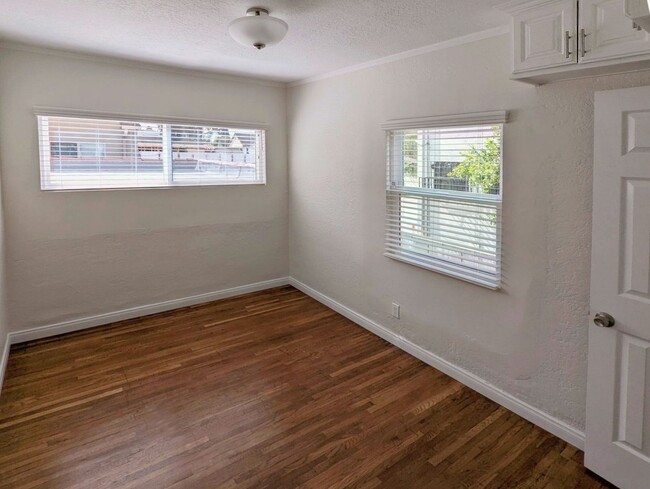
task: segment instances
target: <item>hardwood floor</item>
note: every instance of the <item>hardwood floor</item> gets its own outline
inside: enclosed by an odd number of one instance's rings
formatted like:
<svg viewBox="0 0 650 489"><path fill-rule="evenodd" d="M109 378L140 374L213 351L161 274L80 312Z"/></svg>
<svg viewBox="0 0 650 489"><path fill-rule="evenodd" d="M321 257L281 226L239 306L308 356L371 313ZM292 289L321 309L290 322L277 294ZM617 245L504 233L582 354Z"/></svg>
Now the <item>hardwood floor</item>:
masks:
<svg viewBox="0 0 650 489"><path fill-rule="evenodd" d="M596 488L609 486L583 470L581 452L359 327L289 286L12 347L4 388L0 400L0 488L295 488L511 488Z"/></svg>

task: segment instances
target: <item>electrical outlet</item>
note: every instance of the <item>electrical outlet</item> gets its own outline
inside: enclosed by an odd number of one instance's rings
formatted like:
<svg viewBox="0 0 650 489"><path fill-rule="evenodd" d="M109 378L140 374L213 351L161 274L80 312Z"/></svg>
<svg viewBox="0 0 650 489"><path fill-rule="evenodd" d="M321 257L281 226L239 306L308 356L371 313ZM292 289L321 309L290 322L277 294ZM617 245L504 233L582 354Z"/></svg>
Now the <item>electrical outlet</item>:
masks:
<svg viewBox="0 0 650 489"><path fill-rule="evenodd" d="M400 317L400 311L401 307L400 305L396 303L392 303L392 317L399 319Z"/></svg>

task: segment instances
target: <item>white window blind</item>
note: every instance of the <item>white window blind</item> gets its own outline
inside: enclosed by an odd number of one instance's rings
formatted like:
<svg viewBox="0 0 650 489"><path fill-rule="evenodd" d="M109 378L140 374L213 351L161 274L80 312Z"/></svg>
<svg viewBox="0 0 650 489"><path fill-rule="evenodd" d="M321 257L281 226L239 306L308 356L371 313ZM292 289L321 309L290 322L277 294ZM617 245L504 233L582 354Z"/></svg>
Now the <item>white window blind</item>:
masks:
<svg viewBox="0 0 650 489"><path fill-rule="evenodd" d="M385 256L449 275L493 289L500 288L500 268L501 207L502 131L506 116L505 111L425 119L393 121L383 125L388 134L387 224L385 248Z"/></svg>
<svg viewBox="0 0 650 489"><path fill-rule="evenodd" d="M73 190L218 185L265 184L265 130L261 128L186 122L182 120L159 120L155 118L134 118L130 116L81 116L45 111L37 114L39 137L41 184L42 190Z"/></svg>

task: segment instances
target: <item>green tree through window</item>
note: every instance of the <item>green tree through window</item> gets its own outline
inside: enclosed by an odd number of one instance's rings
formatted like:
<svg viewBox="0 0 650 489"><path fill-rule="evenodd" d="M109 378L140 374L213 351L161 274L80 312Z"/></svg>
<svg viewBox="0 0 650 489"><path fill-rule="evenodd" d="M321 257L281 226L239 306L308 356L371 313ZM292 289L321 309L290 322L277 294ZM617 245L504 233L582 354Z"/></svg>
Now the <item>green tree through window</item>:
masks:
<svg viewBox="0 0 650 489"><path fill-rule="evenodd" d="M465 158L458 166L447 175L449 177L466 179L471 187L478 188L480 193L490 194L491 193L498 193L500 182L501 136L499 127L493 127L493 136L486 139L484 147L479 149L472 145L471 149L460 154Z"/></svg>

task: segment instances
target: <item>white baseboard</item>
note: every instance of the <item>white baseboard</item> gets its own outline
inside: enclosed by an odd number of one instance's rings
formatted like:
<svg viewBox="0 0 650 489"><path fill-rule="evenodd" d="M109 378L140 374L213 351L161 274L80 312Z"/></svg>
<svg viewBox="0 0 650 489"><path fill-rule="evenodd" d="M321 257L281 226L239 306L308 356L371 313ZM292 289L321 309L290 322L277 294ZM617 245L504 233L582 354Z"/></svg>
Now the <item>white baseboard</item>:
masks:
<svg viewBox="0 0 650 489"><path fill-rule="evenodd" d="M403 337L391 331L372 320L352 310L338 302L293 278L290 278L290 284L328 307L415 357L435 368L534 424L578 448L584 451L585 433L552 416L504 391L474 374L424 349Z"/></svg>
<svg viewBox="0 0 650 489"><path fill-rule="evenodd" d="M0 362L0 394L2 390L3 380L4 380L7 366L10 348L11 345L9 335L6 336L5 341L4 347L1 353Z"/></svg>
<svg viewBox="0 0 650 489"><path fill-rule="evenodd" d="M184 307L241 295L290 284L328 307L415 357L437 369L538 426L580 449L584 450L585 434L581 431L506 392L472 373L426 350L366 317L293 278L281 278L193 296L113 312L34 328L9 334L0 361L0 390L2 385L9 355L10 345L23 342L71 332Z"/></svg>
<svg viewBox="0 0 650 489"><path fill-rule="evenodd" d="M285 277L276 279L197 295L178 299L136 307L98 315L31 328L26 330L10 333L8 344L15 344L76 331L153 314L189 306L227 298L277 287L289 284L289 278Z"/></svg>

